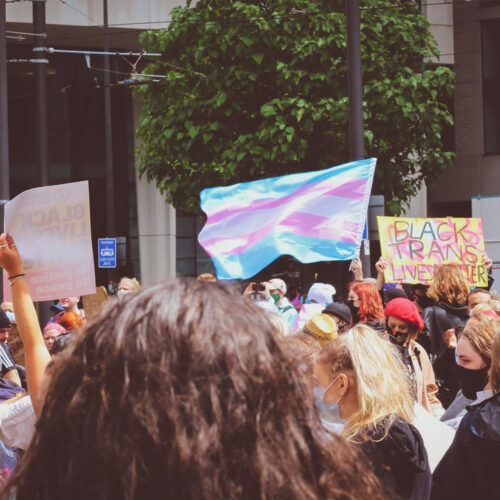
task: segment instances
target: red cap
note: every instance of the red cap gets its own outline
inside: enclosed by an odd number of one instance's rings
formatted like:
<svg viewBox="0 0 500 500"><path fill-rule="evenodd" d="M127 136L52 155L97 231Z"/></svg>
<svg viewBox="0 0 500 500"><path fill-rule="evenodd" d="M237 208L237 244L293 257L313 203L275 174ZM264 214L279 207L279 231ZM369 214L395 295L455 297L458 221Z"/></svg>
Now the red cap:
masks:
<svg viewBox="0 0 500 500"><path fill-rule="evenodd" d="M419 331L424 330L424 322L414 302L413 302L406 298L397 298L392 300L387 304L384 312L386 317L391 316L415 325Z"/></svg>

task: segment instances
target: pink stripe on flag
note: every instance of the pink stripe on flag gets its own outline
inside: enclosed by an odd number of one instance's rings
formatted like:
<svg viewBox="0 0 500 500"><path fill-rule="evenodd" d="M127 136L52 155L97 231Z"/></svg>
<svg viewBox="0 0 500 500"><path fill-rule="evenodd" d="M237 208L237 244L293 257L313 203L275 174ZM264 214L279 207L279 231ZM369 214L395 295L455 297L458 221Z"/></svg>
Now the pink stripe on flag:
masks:
<svg viewBox="0 0 500 500"><path fill-rule="evenodd" d="M296 212L281 220L270 222L257 231L243 236L214 238L204 241L200 238L200 242L209 255L240 254L244 252L260 240L276 230L278 238L280 233L292 233L300 236L356 244L356 238L359 228L359 223L355 222L351 222L339 219Z"/></svg>
<svg viewBox="0 0 500 500"><path fill-rule="evenodd" d="M227 217L250 211L266 208L272 208L278 206L292 203L303 198L310 198L324 195L333 195L360 201L364 198L367 179L355 179L348 181L341 179L330 179L321 182L304 184L291 194L281 198L258 200L244 207L231 208L208 214L206 225L217 223ZM339 186L331 187L333 182L343 182Z"/></svg>

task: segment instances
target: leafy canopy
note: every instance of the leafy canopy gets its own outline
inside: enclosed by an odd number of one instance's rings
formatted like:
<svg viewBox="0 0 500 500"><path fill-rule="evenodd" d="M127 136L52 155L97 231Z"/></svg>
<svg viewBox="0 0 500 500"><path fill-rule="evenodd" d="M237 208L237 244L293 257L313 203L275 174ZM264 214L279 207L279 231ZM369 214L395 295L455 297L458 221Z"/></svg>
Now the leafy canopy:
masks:
<svg viewBox="0 0 500 500"><path fill-rule="evenodd" d="M343 0L278 0L256 1L201 0L193 7L175 7L168 29L144 32L141 39L144 50L160 52L162 57L148 65L144 73L167 75L160 83L142 86L138 92L144 103L138 134L143 143L138 152L138 169L154 182L176 208L192 212L199 212L199 193L203 188L323 168L349 161L346 43L346 23ZM423 181L432 182L451 164L453 153L443 151L441 135L444 126L453 124L452 117L445 103L453 91L453 74L450 69L432 64L431 59L438 56L437 46L416 3L408 0L363 0L361 4L365 149L368 157L378 157L374 192L385 195L388 210L398 214L411 197L417 193Z"/></svg>

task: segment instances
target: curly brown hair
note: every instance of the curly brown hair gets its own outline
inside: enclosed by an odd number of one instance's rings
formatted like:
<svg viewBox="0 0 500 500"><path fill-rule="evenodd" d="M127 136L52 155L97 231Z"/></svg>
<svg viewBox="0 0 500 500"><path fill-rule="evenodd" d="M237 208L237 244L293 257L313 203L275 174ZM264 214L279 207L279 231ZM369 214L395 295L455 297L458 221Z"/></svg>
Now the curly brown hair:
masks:
<svg viewBox="0 0 500 500"><path fill-rule="evenodd" d="M229 285L179 279L165 284L159 284L110 302L69 348L56 359L50 370L51 380L32 444L4 488L3 494L15 492L17 500L80 499L228 499L383 499L379 483L356 451L343 439L331 435L323 429L311 393L291 354L282 344L266 314L249 301L239 297Z"/></svg>
<svg viewBox="0 0 500 500"><path fill-rule="evenodd" d="M427 292L427 296L437 302L442 301L451 304L461 304L466 302L470 290L470 286L460 267L456 264L443 264L435 269L432 282Z"/></svg>

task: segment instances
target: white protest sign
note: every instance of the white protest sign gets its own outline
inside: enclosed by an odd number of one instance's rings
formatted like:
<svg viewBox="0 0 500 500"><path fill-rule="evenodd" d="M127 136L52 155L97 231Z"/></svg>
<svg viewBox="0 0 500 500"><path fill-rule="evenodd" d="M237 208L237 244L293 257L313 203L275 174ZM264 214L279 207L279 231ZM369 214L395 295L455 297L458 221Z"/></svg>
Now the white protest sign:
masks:
<svg viewBox="0 0 500 500"><path fill-rule="evenodd" d="M75 296L94 294L96 288L91 233L89 194L88 181L78 182L37 188L25 191L5 205L4 227L13 237L23 260L27 283L33 301L43 301ZM5 300L10 300L10 288L5 271L3 279Z"/></svg>

